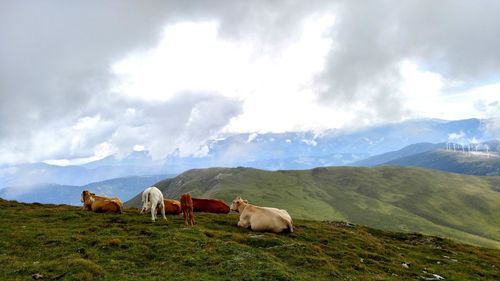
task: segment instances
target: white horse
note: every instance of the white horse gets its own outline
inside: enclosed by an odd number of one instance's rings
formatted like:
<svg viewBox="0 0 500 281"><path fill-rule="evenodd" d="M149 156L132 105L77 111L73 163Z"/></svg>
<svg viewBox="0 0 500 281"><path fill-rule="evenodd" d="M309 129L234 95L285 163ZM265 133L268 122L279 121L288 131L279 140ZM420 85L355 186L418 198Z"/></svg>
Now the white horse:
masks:
<svg viewBox="0 0 500 281"><path fill-rule="evenodd" d="M155 222L156 218L156 210L158 206L161 208L161 212L163 216L163 217L166 221L167 219L165 215L165 208L163 195L161 191L156 187L152 186L152 187L147 188L143 191L142 196L142 201L143 205L141 210L141 214L146 211L151 210L152 223L153 222Z"/></svg>

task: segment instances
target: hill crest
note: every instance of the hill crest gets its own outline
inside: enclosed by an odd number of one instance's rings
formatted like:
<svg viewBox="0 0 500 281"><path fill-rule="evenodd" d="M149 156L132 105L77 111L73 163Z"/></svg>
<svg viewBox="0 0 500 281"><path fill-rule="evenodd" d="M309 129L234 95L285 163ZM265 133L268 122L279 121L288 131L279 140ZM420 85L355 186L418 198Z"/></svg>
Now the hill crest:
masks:
<svg viewBox="0 0 500 281"><path fill-rule="evenodd" d="M320 222L296 219L294 233L283 235L267 233L256 233L236 226L237 214L197 214L197 226L185 227L180 216L169 216L168 223L151 224L147 215L140 215L136 209L125 209L124 214L99 214L81 210L81 208L63 205L25 204L0 200L0 264L0 280L31 280L34 274L42 275L46 280L153 280L166 278L170 280L319 280L411 280L431 278L436 274L448 280L500 279L500 250L482 248L461 244L442 238L411 233L393 233L337 221Z"/></svg>
<svg viewBox="0 0 500 281"><path fill-rule="evenodd" d="M324 167L307 170L293 170L271 171L242 168L216 168L191 170L172 179L161 181L156 184L167 198L178 198L183 193L189 192L195 197L220 198L229 203L237 194L257 205L277 207L288 210L292 217L317 220L345 220L373 227L395 231L420 232L448 237L469 243L500 248L500 177L478 177L445 173L426 169L383 166L371 168L355 167ZM125 206L140 207L140 196L136 196L132 200L127 202Z"/></svg>

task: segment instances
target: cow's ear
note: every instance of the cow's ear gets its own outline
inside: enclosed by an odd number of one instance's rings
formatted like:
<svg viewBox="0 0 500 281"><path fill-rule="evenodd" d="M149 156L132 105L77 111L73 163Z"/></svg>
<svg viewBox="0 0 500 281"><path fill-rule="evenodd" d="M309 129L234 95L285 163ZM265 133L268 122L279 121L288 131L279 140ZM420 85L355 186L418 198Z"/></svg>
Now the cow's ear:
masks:
<svg viewBox="0 0 500 281"><path fill-rule="evenodd" d="M94 196L95 196L95 193L89 193Z"/></svg>
<svg viewBox="0 0 500 281"><path fill-rule="evenodd" d="M238 196L234 199L236 200L240 200L241 198L242 197Z"/></svg>
<svg viewBox="0 0 500 281"><path fill-rule="evenodd" d="M244 203L248 204L248 200L243 200Z"/></svg>

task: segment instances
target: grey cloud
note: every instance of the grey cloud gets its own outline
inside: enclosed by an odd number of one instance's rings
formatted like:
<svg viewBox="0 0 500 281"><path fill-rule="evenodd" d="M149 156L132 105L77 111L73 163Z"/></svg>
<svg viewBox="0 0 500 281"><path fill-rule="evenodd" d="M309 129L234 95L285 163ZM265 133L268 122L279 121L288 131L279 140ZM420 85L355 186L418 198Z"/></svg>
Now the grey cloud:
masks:
<svg viewBox="0 0 500 281"><path fill-rule="evenodd" d="M131 151L134 145L143 144L151 153L154 158L161 158L178 150L185 155L196 154L207 140L216 136L219 131L234 117L241 113L241 102L213 94L201 93L179 93L173 99L166 102L147 102L129 99L117 99L111 96L100 97L101 105L93 107L83 118L94 118L99 120L95 126L81 129L75 126L82 119L74 120L70 118L50 122L34 130L32 138L4 138L1 143L0 152L4 158L30 162L42 159L75 158L88 157L94 155L96 149L102 144L108 145L116 152L123 155Z"/></svg>
<svg viewBox="0 0 500 281"><path fill-rule="evenodd" d="M371 104L374 108L359 111L360 119L396 120L409 113L402 107L398 89L400 79L397 67L401 59L414 59L421 65L450 79L460 79L472 84L496 77L500 71L500 26L497 13L500 9L500 2L493 1L288 1L81 1L68 3L64 1L6 1L0 3L0 121L0 152L13 158L21 156L50 141L36 138L43 132L71 126L83 117L100 115L106 123L99 131L86 134L77 152L70 152L71 139L61 141L53 156L80 156L91 154L94 146L110 139L121 149L150 136L152 149L163 153L180 142L192 150L208 137L213 135L242 110L238 102L221 98L209 98L203 94L185 94L168 103L152 105L113 98L108 92L110 64L122 58L131 51L146 50L156 44L166 23L187 20L195 21L216 20L220 25L220 36L230 40L248 40L257 43L261 52L279 53L282 46L295 39L298 34L297 28L306 16L334 12L338 21L327 35L332 38L334 47L328 55L325 71L317 80L329 89L320 93L320 98L340 106L348 107L361 100ZM141 118L126 119L127 108L136 108ZM146 128L160 134L157 140ZM41 152L38 158L49 156Z"/></svg>
<svg viewBox="0 0 500 281"><path fill-rule="evenodd" d="M0 100L0 118L10 122L2 122L0 128L0 136L16 134L20 137L30 137L31 128L59 119L78 116L94 94L98 94L105 87L107 71L109 63L132 48L140 46L146 42L153 42L157 35L162 18L154 15L156 10L146 11L141 15L141 9L125 3L112 2L108 4L84 2L67 3L63 4L59 1L10 1L2 2L0 16L0 42L9 42L0 46ZM146 15L150 15L151 21L142 22Z"/></svg>
<svg viewBox="0 0 500 281"><path fill-rule="evenodd" d="M453 80L461 80L469 84L479 83L498 76L500 69L500 59L496 53L500 48L500 27L497 12L500 8L500 3L492 1L399 1L342 1L337 16L337 23L329 34L333 38L335 47L330 51L325 71L318 79L328 90L321 92L321 98L339 105L347 106L354 100L360 100L369 95L375 100L384 100L373 105L381 117L394 120L393 112L399 108L398 87L388 87L388 84L397 85L401 78L398 73L398 64L405 59L415 60L422 67L441 74L446 78ZM388 111L384 110L383 106L387 106L387 101L394 110ZM366 88L375 89L374 93L368 93ZM395 97L389 100L382 98L388 95ZM385 112L391 112L390 116L385 116ZM399 115L405 116L404 109Z"/></svg>
<svg viewBox="0 0 500 281"><path fill-rule="evenodd" d="M188 155L196 153L207 140L216 136L219 131L234 117L241 113L241 102L219 96L202 93L179 93L171 101L160 103L141 103L135 102L130 106L135 106L139 109L131 120L137 119L142 120L143 124L137 125L125 121L118 124L110 140L111 144L118 147L120 151L126 151L136 144L144 144L154 157L158 158L172 153L178 148L182 154Z"/></svg>
<svg viewBox="0 0 500 281"><path fill-rule="evenodd" d="M132 51L146 50L156 44L165 25L170 22L183 21L218 20L221 25L221 36L235 40L242 36L250 36L262 42L283 40L293 34L293 28L289 28L305 5L292 2L278 2L271 4L267 1L121 1L81 1L68 3L59 1L6 1L0 3L0 92L0 144L4 154L16 159L30 153L30 161L34 157L33 148L47 141L40 138L40 131L70 126L83 117L101 115L104 120L110 120L119 115L115 111L123 109L127 101L108 99L107 94L110 78L109 65ZM88 154L94 142L105 141L104 135L86 136L87 149L81 148L80 154ZM182 131L190 128L200 133L207 133L196 126L204 126L193 122L186 129L181 122L177 125L168 124L168 117L165 125ZM227 111L221 110L221 104L212 101L221 115L214 114L217 119L231 116ZM212 129L230 120L216 119L209 124ZM282 7L296 7L294 14L282 13ZM208 108L199 103L195 108L205 114ZM58 140L60 146L69 146L69 136L66 141ZM66 150L60 149L54 156L62 156ZM178 112L174 117L184 117L183 112ZM38 152L39 157L47 157L46 153ZM235 107L231 104L230 114ZM209 135L214 133L210 128ZM181 118L177 122L186 121ZM66 156L82 156L75 154Z"/></svg>
<svg viewBox="0 0 500 281"><path fill-rule="evenodd" d="M0 59L0 126L0 143L3 148L9 148L9 154L18 155L19 151L31 152L31 148L44 141L39 139L38 131L43 129L48 130L55 124L68 126L89 113L95 96L104 95L109 78L108 70L109 64L133 49L147 46L154 43L160 33L166 18L168 3L159 2L142 5L137 1L88 1L68 3L57 1L2 1L0 12Z"/></svg>

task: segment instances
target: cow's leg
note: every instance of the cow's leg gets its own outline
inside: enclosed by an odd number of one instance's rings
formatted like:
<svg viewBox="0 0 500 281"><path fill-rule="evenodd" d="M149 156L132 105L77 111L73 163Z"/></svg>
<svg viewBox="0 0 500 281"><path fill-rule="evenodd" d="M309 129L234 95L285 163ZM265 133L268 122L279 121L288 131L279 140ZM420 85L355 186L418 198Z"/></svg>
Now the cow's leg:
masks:
<svg viewBox="0 0 500 281"><path fill-rule="evenodd" d="M250 227L250 224L248 220L244 220L240 218L239 223L238 221L238 226L243 228L247 228Z"/></svg>
<svg viewBox="0 0 500 281"><path fill-rule="evenodd" d="M188 210L186 209L181 210L183 211L183 214L185 225L188 225Z"/></svg>
<svg viewBox="0 0 500 281"><path fill-rule="evenodd" d="M190 208L189 213L190 224L193 225L195 224L194 215L192 208L191 210Z"/></svg>
<svg viewBox="0 0 500 281"><path fill-rule="evenodd" d="M156 208L152 208L150 209L151 213L151 216L152 222L155 222Z"/></svg>
<svg viewBox="0 0 500 281"><path fill-rule="evenodd" d="M161 211L162 215L165 220L166 222L167 220L165 213L165 206L163 200L162 200L160 204L161 204Z"/></svg>

